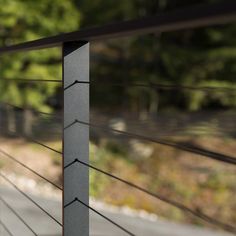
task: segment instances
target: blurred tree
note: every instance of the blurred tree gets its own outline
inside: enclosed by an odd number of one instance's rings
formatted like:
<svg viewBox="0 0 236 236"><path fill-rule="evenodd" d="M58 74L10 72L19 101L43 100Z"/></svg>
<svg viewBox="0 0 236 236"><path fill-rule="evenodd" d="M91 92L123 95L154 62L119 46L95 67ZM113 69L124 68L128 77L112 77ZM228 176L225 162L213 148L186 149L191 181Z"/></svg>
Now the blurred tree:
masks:
<svg viewBox="0 0 236 236"><path fill-rule="evenodd" d="M30 0L20 1L22 0L12 0L10 1L0 0L0 4L5 7L0 7L0 45L5 46L49 36L78 29L80 21L80 13L71 0L64 0L60 1L54 0L49 1L41 0L34 1ZM0 78L11 79L21 78L28 79L61 79L61 73L60 60L61 54L59 47L48 50L43 50L2 55L0 59L1 67L0 74ZM24 83L8 82L2 81L0 84L0 99L25 108L34 108L49 112L51 107L46 104L47 99L54 93L58 86L56 83ZM25 119L26 127L30 116L27 110ZM13 114L12 110L9 114ZM12 117L9 121L13 120Z"/></svg>
<svg viewBox="0 0 236 236"><path fill-rule="evenodd" d="M190 110L197 110L206 107L235 107L236 103L235 93L227 93L218 92L204 93L200 91L183 90L179 91L168 91L149 89L138 89L133 87L127 88L103 86L107 81L120 82L150 82L170 84L200 86L216 86L235 87L234 75L236 70L235 63L236 59L235 38L236 29L235 25L225 25L175 32L150 34L145 36L124 38L99 43L95 45L96 61L93 65L92 79L103 81L99 86L92 87L92 98L97 104L109 107L117 107L125 103L135 111L156 113L157 109L166 107L183 108ZM89 3L84 0L53 1L12 0L7 2L0 0L4 7L0 9L0 42L1 46L22 42L77 29L80 22L80 10L82 27L106 24L113 22L158 14L170 10L180 8L185 6L203 3L218 2L217 0L148 0L122 0L115 2L111 0L95 0ZM61 77L60 63L60 49L54 49L4 55L0 59L1 66L0 77L8 79L16 78L37 79L57 79ZM33 108L49 112L52 108L45 103L55 92L58 87L56 83L31 84L1 81L0 86L0 99L20 106ZM30 115L26 111L25 121L29 120ZM121 98L127 96L128 100Z"/></svg>
<svg viewBox="0 0 236 236"><path fill-rule="evenodd" d="M125 95L129 97L130 106L142 113L144 110L155 113L158 107L163 108L167 107L182 108L193 111L201 109L213 107L218 108L232 108L236 106L236 93L217 92L207 92L189 90L173 91L153 90L130 88L128 89L119 87L101 86L108 82L148 82L194 86L201 86L224 87L236 88L236 83L234 77L236 70L235 64L236 60L236 30L235 23L221 26L214 26L197 29L184 30L180 32L174 32L150 34L142 37L132 37L99 43L95 49L96 57L96 61L93 66L92 77L95 81L99 81L99 86L94 86L93 94L95 103L101 105L108 107L109 105L118 106L122 104L120 97ZM221 2L216 0L152 0L148 1L142 0L135 0L127 1L123 0L115 2L110 0L95 0L87 5L85 0L81 0L78 5L81 11L82 27L106 24L113 22L158 14L166 11L196 4L204 4ZM106 94L105 99L101 98L101 94Z"/></svg>

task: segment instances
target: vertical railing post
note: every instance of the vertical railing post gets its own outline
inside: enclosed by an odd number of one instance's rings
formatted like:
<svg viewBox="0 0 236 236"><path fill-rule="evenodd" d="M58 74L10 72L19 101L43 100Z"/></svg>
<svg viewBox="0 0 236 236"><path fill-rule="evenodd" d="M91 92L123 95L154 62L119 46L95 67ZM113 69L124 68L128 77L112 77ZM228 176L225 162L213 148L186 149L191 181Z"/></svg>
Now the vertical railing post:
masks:
<svg viewBox="0 0 236 236"><path fill-rule="evenodd" d="M64 226L63 230L64 236L89 236L89 209L78 201L75 200L78 199L89 206L89 169L73 161L77 158L87 163L89 162L89 127L75 121L77 120L89 122L89 42L67 42L63 44L63 74L64 96L64 127L63 144L64 162L63 160L64 170L63 176L64 180L63 203L64 201L63 220Z"/></svg>

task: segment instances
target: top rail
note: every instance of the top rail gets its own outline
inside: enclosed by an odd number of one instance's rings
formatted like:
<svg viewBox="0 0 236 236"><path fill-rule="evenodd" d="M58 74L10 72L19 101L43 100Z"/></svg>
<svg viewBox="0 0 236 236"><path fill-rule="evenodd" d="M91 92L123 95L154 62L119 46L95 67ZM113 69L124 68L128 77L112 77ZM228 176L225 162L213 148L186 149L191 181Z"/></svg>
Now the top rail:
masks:
<svg viewBox="0 0 236 236"><path fill-rule="evenodd" d="M132 35L137 35L156 32L164 32L178 30L182 29L193 28L211 25L228 23L236 20L236 1L225 1L221 3L195 6L190 7L168 12L160 14L156 16L121 22L107 25L100 27L96 27L72 32L44 38L19 44L2 47L0 49L0 54L11 52L16 52L26 50L32 50L60 46L63 42L74 41L91 41L122 37Z"/></svg>

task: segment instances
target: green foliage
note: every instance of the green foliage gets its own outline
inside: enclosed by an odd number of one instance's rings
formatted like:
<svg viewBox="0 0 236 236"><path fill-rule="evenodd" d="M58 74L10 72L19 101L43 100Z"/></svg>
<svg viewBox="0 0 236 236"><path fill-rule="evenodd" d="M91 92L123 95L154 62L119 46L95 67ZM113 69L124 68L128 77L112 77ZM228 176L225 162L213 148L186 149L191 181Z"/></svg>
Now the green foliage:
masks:
<svg viewBox="0 0 236 236"><path fill-rule="evenodd" d="M90 184L90 195L94 197L99 197L101 194L106 188L108 183L109 183L109 179L106 176L99 173L97 171L91 170L90 173L90 180L89 178ZM100 148L98 150L98 147L91 143L90 146L90 157L91 161L94 166L103 168L107 166L110 156L109 155L110 153L105 150L106 149Z"/></svg>
<svg viewBox="0 0 236 236"><path fill-rule="evenodd" d="M234 75L236 71L235 63L236 59L235 35L236 31L235 25L214 26L198 29L128 38L108 41L99 50L99 57L92 69L92 78L107 80L112 76L112 81L133 82L150 82L194 86L235 87ZM37 1L28 0L24 1L17 0L7 1L0 0L0 3L5 6L0 9L0 18L1 22L0 33L0 45L9 45L78 29L81 17L82 27L88 27L140 17L154 15L161 12L193 4L216 2L216 0L196 0L172 1L168 0L148 1L129 1L123 0L115 2L110 0L94 0L88 4L85 0L78 1L68 0L58 1L54 0L50 1L41 0ZM120 106L120 97L128 96L127 104L134 110L153 110L153 106L161 109L166 107L183 108L194 111L210 107L225 108L234 108L236 104L236 93L206 93L198 91L185 90L177 92L167 91L160 91L156 92L151 90L141 91L136 88L123 89L123 88L97 87L90 92L96 104L107 106ZM0 59L1 66L0 77L10 79L15 78L38 79L61 79L61 69L59 65L61 53L59 49L54 49L4 55ZM0 86L0 99L9 101L22 106L28 106L50 112L50 107L45 105L48 98L54 95L58 85L54 83L45 83L36 86L16 83L6 84L2 82ZM106 96L100 97L103 92Z"/></svg>
<svg viewBox="0 0 236 236"><path fill-rule="evenodd" d="M5 6L0 9L0 19L1 23L0 32L0 46L10 45L53 35L78 29L80 19L80 15L72 1L68 0L57 1L57 0L48 1L42 0L35 1L29 0L24 1L16 0L6 1L0 0L0 4ZM54 48L49 50L47 49L43 50L2 55L0 59L1 66L0 75L1 78L10 79L20 78L27 79L61 79L61 70L60 61L61 53L59 48ZM11 102L17 105L36 108L41 110L48 111L49 107L45 105L45 101L54 93L59 84L53 83L34 84L16 83L15 82L7 83L1 82L0 89L0 99Z"/></svg>
<svg viewBox="0 0 236 236"><path fill-rule="evenodd" d="M112 141L108 141L106 144L105 149L112 153L114 154L112 155L119 155L125 157L127 156L127 151L126 149L128 148L126 148L120 144L119 144L116 142Z"/></svg>
<svg viewBox="0 0 236 236"><path fill-rule="evenodd" d="M116 82L138 82L145 83L149 82L160 83L169 85L204 86L236 88L235 80L234 76L236 71L236 30L235 24L228 24L220 26L214 26L196 29L192 29L175 32L159 33L138 37L119 38L118 40L109 40L105 43L94 46L95 53L99 52L97 59L93 66L92 79L99 81L99 85L104 84L111 81ZM158 91L160 99L156 104L152 102L157 98L155 98L153 91L142 91L133 87L128 89L120 87L113 88L108 86L99 87L92 90L95 105L120 106L120 97L126 96L127 100L127 106L134 110L150 110L153 105L157 108L164 109L167 107L179 108L194 111L207 108L236 108L236 93L221 92L205 92L189 90L173 91ZM117 1L114 8L114 2L107 0L96 0L87 5L85 0L79 4L82 14L82 26L85 27L93 25L98 25L107 24L121 20L153 15L167 10L174 9L189 5L204 3L219 2L215 0L194 1L196 0L176 1L167 0L151 1ZM102 17L95 12L104 12ZM105 99L101 98L101 94L106 94Z"/></svg>

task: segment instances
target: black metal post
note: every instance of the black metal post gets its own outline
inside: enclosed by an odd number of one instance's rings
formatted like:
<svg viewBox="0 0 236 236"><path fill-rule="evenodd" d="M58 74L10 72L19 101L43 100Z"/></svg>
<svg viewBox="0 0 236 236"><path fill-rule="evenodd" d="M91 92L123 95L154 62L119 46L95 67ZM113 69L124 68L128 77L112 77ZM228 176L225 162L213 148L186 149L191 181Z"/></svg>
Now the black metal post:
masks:
<svg viewBox="0 0 236 236"><path fill-rule="evenodd" d="M64 127L65 127L72 123L77 119L89 122L89 43L85 42L68 42L63 44L63 73L64 95ZM89 209L74 199L80 199L85 204L89 205L89 169L77 163L72 163L69 168L64 169L64 206L73 201L73 203L64 208L64 227L63 231L65 236L76 236L80 235L87 236L89 235ZM64 167L73 162L77 158L82 160L85 162L89 162L89 127L75 122L73 125L64 130L63 144L64 154ZM79 81L82 83L75 83L75 81Z"/></svg>

